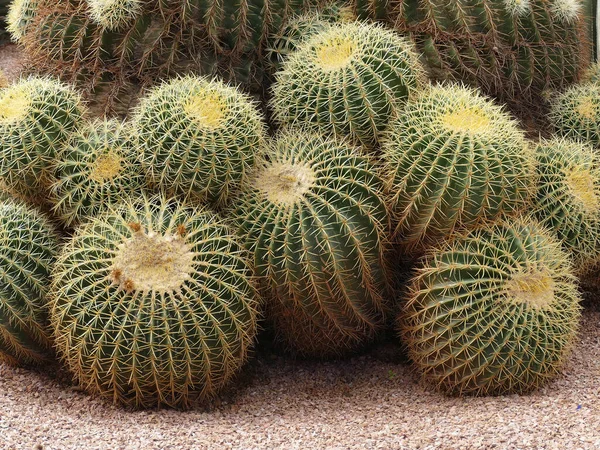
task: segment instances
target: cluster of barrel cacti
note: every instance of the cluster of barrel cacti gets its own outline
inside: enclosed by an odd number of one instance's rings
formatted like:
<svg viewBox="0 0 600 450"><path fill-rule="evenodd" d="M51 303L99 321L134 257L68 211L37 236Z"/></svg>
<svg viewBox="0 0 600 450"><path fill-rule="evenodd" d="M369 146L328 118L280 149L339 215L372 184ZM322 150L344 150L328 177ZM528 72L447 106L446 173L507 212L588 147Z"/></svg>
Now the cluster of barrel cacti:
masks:
<svg viewBox="0 0 600 450"><path fill-rule="evenodd" d="M43 0L16 0L11 9L11 32L33 52L38 64L79 59L75 68L81 80L104 75L104 68L120 61L110 76L127 78L150 67L167 68L194 39L234 58L265 55L262 67L273 75L268 101L262 103L223 79L199 73L174 76L145 91L125 120L92 117L77 89L50 76L30 76L0 90L0 255L0 358L10 364L35 365L57 358L84 390L126 405L187 407L215 396L237 374L247 359L262 327L270 329L279 348L299 357L324 359L352 355L376 341L392 323L415 366L429 382L451 395L520 393L534 389L559 373L574 345L581 312L577 278L600 264L600 164L594 148L600 123L594 80L555 96L550 117L560 136L532 141L509 111L478 89L462 83L431 84L433 51L452 78L465 75L450 68L449 59L482 56L475 35L497 28L515 46L503 58L547 40L546 31L527 36L529 29L552 22L563 52L538 63L534 54L504 66L504 76L519 84L524 76L538 89L574 80L583 65L575 62L575 13L560 2L502 2L503 13L483 4L456 10L444 3L453 21L427 13L422 20L445 31L428 40L417 22L424 11L389 10L386 2L357 1L348 5L330 5L286 22L288 16L319 5L318 1L240 2L192 2L85 1L52 4ZM397 286L401 260L415 265L405 286ZM355 18L391 19L404 33ZM481 18L480 29L472 30L465 15ZM541 76L538 70L561 74L556 78Z"/></svg>

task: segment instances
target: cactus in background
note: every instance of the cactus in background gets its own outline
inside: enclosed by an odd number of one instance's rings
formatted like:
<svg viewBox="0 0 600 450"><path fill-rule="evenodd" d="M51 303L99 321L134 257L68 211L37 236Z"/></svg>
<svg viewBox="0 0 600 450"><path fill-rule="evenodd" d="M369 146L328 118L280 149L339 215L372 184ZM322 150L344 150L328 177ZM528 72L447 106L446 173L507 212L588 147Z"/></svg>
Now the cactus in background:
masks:
<svg viewBox="0 0 600 450"><path fill-rule="evenodd" d="M392 123L383 145L383 165L390 198L390 207L396 222L395 236L408 251L419 250L450 234L458 227L472 227L485 220L495 220L503 215L517 212L527 204L534 182L534 156L516 122L502 108L470 88L449 85L433 87L408 103L398 119Z"/></svg>
<svg viewBox="0 0 600 450"><path fill-rule="evenodd" d="M112 31L130 26L133 21L141 15L143 7L142 0L87 0L88 12L91 19L97 24L108 31Z"/></svg>
<svg viewBox="0 0 600 450"><path fill-rule="evenodd" d="M576 279L572 274L569 259L553 236L535 222L519 219L479 229L459 236L430 251L412 281L407 303L400 321L403 338L409 349L409 355L428 381L449 394L473 394L477 395L521 393L537 388L557 374L567 357L575 337L580 316L579 296Z"/></svg>
<svg viewBox="0 0 600 450"><path fill-rule="evenodd" d="M34 365L43 363L50 359L52 346L50 329L48 324L47 297L50 280L50 270L55 261L58 248L58 238L53 228L43 215L19 201L13 199L3 191L1 195L0 208L0 360L14 365Z"/></svg>
<svg viewBox="0 0 600 450"><path fill-rule="evenodd" d="M256 331L257 307L245 253L227 227L212 213L160 197L133 200L99 216L79 229L60 255L54 275L51 317L59 353L80 384L87 390L117 402L138 407L170 406L186 407L198 400L207 399L219 391L244 363Z"/></svg>
<svg viewBox="0 0 600 450"><path fill-rule="evenodd" d="M272 107L275 119L282 124L310 126L322 132L332 133L343 138L349 137L369 147L375 146L388 122L396 115L401 104L421 86L422 68L411 43L393 32L376 25L356 23L333 24L301 45L284 63L281 71L277 73L273 91Z"/></svg>
<svg viewBox="0 0 600 450"><path fill-rule="evenodd" d="M98 120L81 127L71 138L66 146L58 153L55 174L56 180L52 188L53 204L53 211L65 225L70 226L97 215L101 210L118 205L123 199L141 193L145 185L145 176L139 163L136 149L132 141L134 132L115 120Z"/></svg>
<svg viewBox="0 0 600 450"><path fill-rule="evenodd" d="M12 41L19 42L25 35L27 29L37 15L39 0L13 0L10 4L6 17L7 26L7 30L11 35Z"/></svg>
<svg viewBox="0 0 600 450"><path fill-rule="evenodd" d="M600 262L600 189L600 159L592 147L583 144L562 139L555 139L540 142L536 148L537 166L539 181L536 185L537 193L534 197L534 213L541 225L555 232L573 259L575 269L580 273L588 271Z"/></svg>
<svg viewBox="0 0 600 450"><path fill-rule="evenodd" d="M248 171L254 164L254 159L265 137L265 126L256 105L248 97L237 90L219 81L198 77L189 76L172 80L154 89L141 101L133 119L133 125L138 134L140 151L153 183L171 188L177 193L198 198L220 205L225 204L247 175Z"/></svg>
<svg viewBox="0 0 600 450"><path fill-rule="evenodd" d="M27 196L45 195L51 179L52 166L57 152L76 128L81 120L83 107L79 95L70 87L50 78L30 77L0 91L0 176L9 188Z"/></svg>
<svg viewBox="0 0 600 450"><path fill-rule="evenodd" d="M553 99L552 106L550 113L550 120L554 127L556 133L563 137L571 139L584 141L596 146L600 145L600 84L591 83L572 86L564 92L559 94Z"/></svg>
<svg viewBox="0 0 600 450"><path fill-rule="evenodd" d="M581 83L600 83L600 63L596 62L588 67L582 76Z"/></svg>
<svg viewBox="0 0 600 450"><path fill-rule="evenodd" d="M387 215L382 195L382 182L375 174L369 160L347 144L301 131L288 131L279 135L268 147L265 155L250 181L246 183L231 214L238 232L254 257L255 271L264 295L268 300L267 308L277 334L291 350L305 356L323 358L346 353L369 342L384 325L383 315L388 292L387 275L384 253L386 247Z"/></svg>

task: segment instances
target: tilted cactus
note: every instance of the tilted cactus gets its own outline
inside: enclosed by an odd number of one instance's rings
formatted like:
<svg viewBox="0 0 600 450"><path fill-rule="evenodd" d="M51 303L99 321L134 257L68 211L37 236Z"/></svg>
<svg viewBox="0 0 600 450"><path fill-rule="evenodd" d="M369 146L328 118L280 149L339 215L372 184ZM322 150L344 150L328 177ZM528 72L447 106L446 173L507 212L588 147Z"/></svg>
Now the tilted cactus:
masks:
<svg viewBox="0 0 600 450"><path fill-rule="evenodd" d="M348 137L369 147L376 145L384 129L397 112L403 102L421 87L422 67L411 43L393 32L376 25L356 23L333 24L301 45L283 64L282 70L276 74L272 104L275 118L279 123L314 127L322 132L333 133L344 138Z"/></svg>
<svg viewBox="0 0 600 450"><path fill-rule="evenodd" d="M2 191L0 202L0 295L0 360L14 365L36 365L49 361L52 353L51 331L49 325L47 307L51 268L55 262L58 250L58 238L53 228L43 215L19 201L11 199L6 193Z"/></svg>
<svg viewBox="0 0 600 450"><path fill-rule="evenodd" d="M80 384L87 390L119 403L140 407L167 406L184 407L215 395L244 363L256 332L257 306L245 253L227 227L213 213L159 197L136 199L101 215L79 228L59 257L54 275L51 317L59 354Z"/></svg>
<svg viewBox="0 0 600 450"><path fill-rule="evenodd" d="M521 393L537 388L556 375L567 358L575 337L580 316L579 296L576 279L572 274L568 256L554 237L533 221L518 219L475 230L465 235L460 235L430 251L412 281L409 296L400 321L402 334L411 358L429 382L450 394L473 394L477 395Z"/></svg>
<svg viewBox="0 0 600 450"><path fill-rule="evenodd" d="M26 196L44 195L49 186L52 174L52 165L58 151L82 120L83 108L79 95L71 87L49 78L31 77L0 90L0 176L8 187Z"/></svg>
<svg viewBox="0 0 600 450"><path fill-rule="evenodd" d="M561 136L567 138L584 141L596 146L600 145L600 84L592 83L584 83L586 84L575 85L563 92L557 95L553 100L550 115L550 120L554 127L556 133Z"/></svg>
<svg viewBox="0 0 600 450"><path fill-rule="evenodd" d="M55 172L56 180L52 186L53 208L55 214L65 225L70 226L95 216L104 209L116 206L124 199L141 193L146 186L145 178L133 140L133 130L115 120L98 120L81 126L79 130L72 135L67 144L58 154Z"/></svg>
<svg viewBox="0 0 600 450"><path fill-rule="evenodd" d="M472 227L485 220L494 220L505 214L515 213L526 206L533 188L535 170L533 153L517 123L500 107L474 89L453 85L433 87L408 103L398 119L391 124L383 146L383 167L390 198L390 207L396 222L395 236L408 251L418 250L450 234L459 227Z"/></svg>
<svg viewBox="0 0 600 450"><path fill-rule="evenodd" d="M140 151L153 182L171 188L176 192L220 205L225 204L233 192L237 190L251 167L265 137L265 126L256 105L248 97L237 90L219 81L200 77L189 76L172 80L154 89L141 101L133 119L133 125L139 136Z"/></svg>
<svg viewBox="0 0 600 450"><path fill-rule="evenodd" d="M537 166L539 181L536 185L537 193L534 197L533 212L542 225L556 233L573 260L575 269L582 274L600 262L600 158L592 147L579 143L562 139L542 140L536 148Z"/></svg>
<svg viewBox="0 0 600 450"><path fill-rule="evenodd" d="M255 271L264 295L268 300L267 308L277 334L291 350L304 356L323 358L347 353L371 341L384 324L384 314L388 291L385 257L387 225L387 215L381 191L382 184L369 160L347 144L300 131L288 131L281 134L270 144L253 177L244 187L231 214L238 232L254 257Z"/></svg>

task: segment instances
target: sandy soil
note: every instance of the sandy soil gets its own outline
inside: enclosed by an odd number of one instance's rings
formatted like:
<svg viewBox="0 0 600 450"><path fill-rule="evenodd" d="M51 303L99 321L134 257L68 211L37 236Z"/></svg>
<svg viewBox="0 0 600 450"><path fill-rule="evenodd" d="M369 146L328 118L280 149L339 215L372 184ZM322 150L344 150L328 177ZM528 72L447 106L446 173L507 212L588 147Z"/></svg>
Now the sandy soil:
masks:
<svg viewBox="0 0 600 450"><path fill-rule="evenodd" d="M15 44L0 44L0 69L10 82L17 80L23 68L24 61L22 52Z"/></svg>
<svg viewBox="0 0 600 450"><path fill-rule="evenodd" d="M209 407L185 412L171 410L128 411L88 396L71 386L62 374L35 372L0 365L0 449L314 449L570 449L600 449L600 305L586 308L579 343L563 375L553 383L530 395L483 398L449 398L425 388L403 359L397 346L390 342L366 354L346 361L322 362L293 361L269 352L262 352L248 366L233 390Z"/></svg>

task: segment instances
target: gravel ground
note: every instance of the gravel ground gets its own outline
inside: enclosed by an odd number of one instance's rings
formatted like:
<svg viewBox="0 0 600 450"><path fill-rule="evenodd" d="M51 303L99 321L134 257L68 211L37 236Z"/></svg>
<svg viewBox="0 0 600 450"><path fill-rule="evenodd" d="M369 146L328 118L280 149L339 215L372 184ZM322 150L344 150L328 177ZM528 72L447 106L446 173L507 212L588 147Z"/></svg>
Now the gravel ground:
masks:
<svg viewBox="0 0 600 450"><path fill-rule="evenodd" d="M23 68L24 61L23 60L23 55L20 49L15 44L2 44L0 47L0 69L10 82L17 80Z"/></svg>
<svg viewBox="0 0 600 450"><path fill-rule="evenodd" d="M0 449L340 449L570 449L600 449L600 306L586 308L579 342L563 375L553 383L530 395L482 398L448 398L424 388L406 363L395 345L387 344L364 355L343 361L322 363L290 360L265 351L253 360L235 385L238 391L229 393L208 408L182 412L172 410L128 411L87 396L69 384L64 374L33 372L0 365Z"/></svg>

